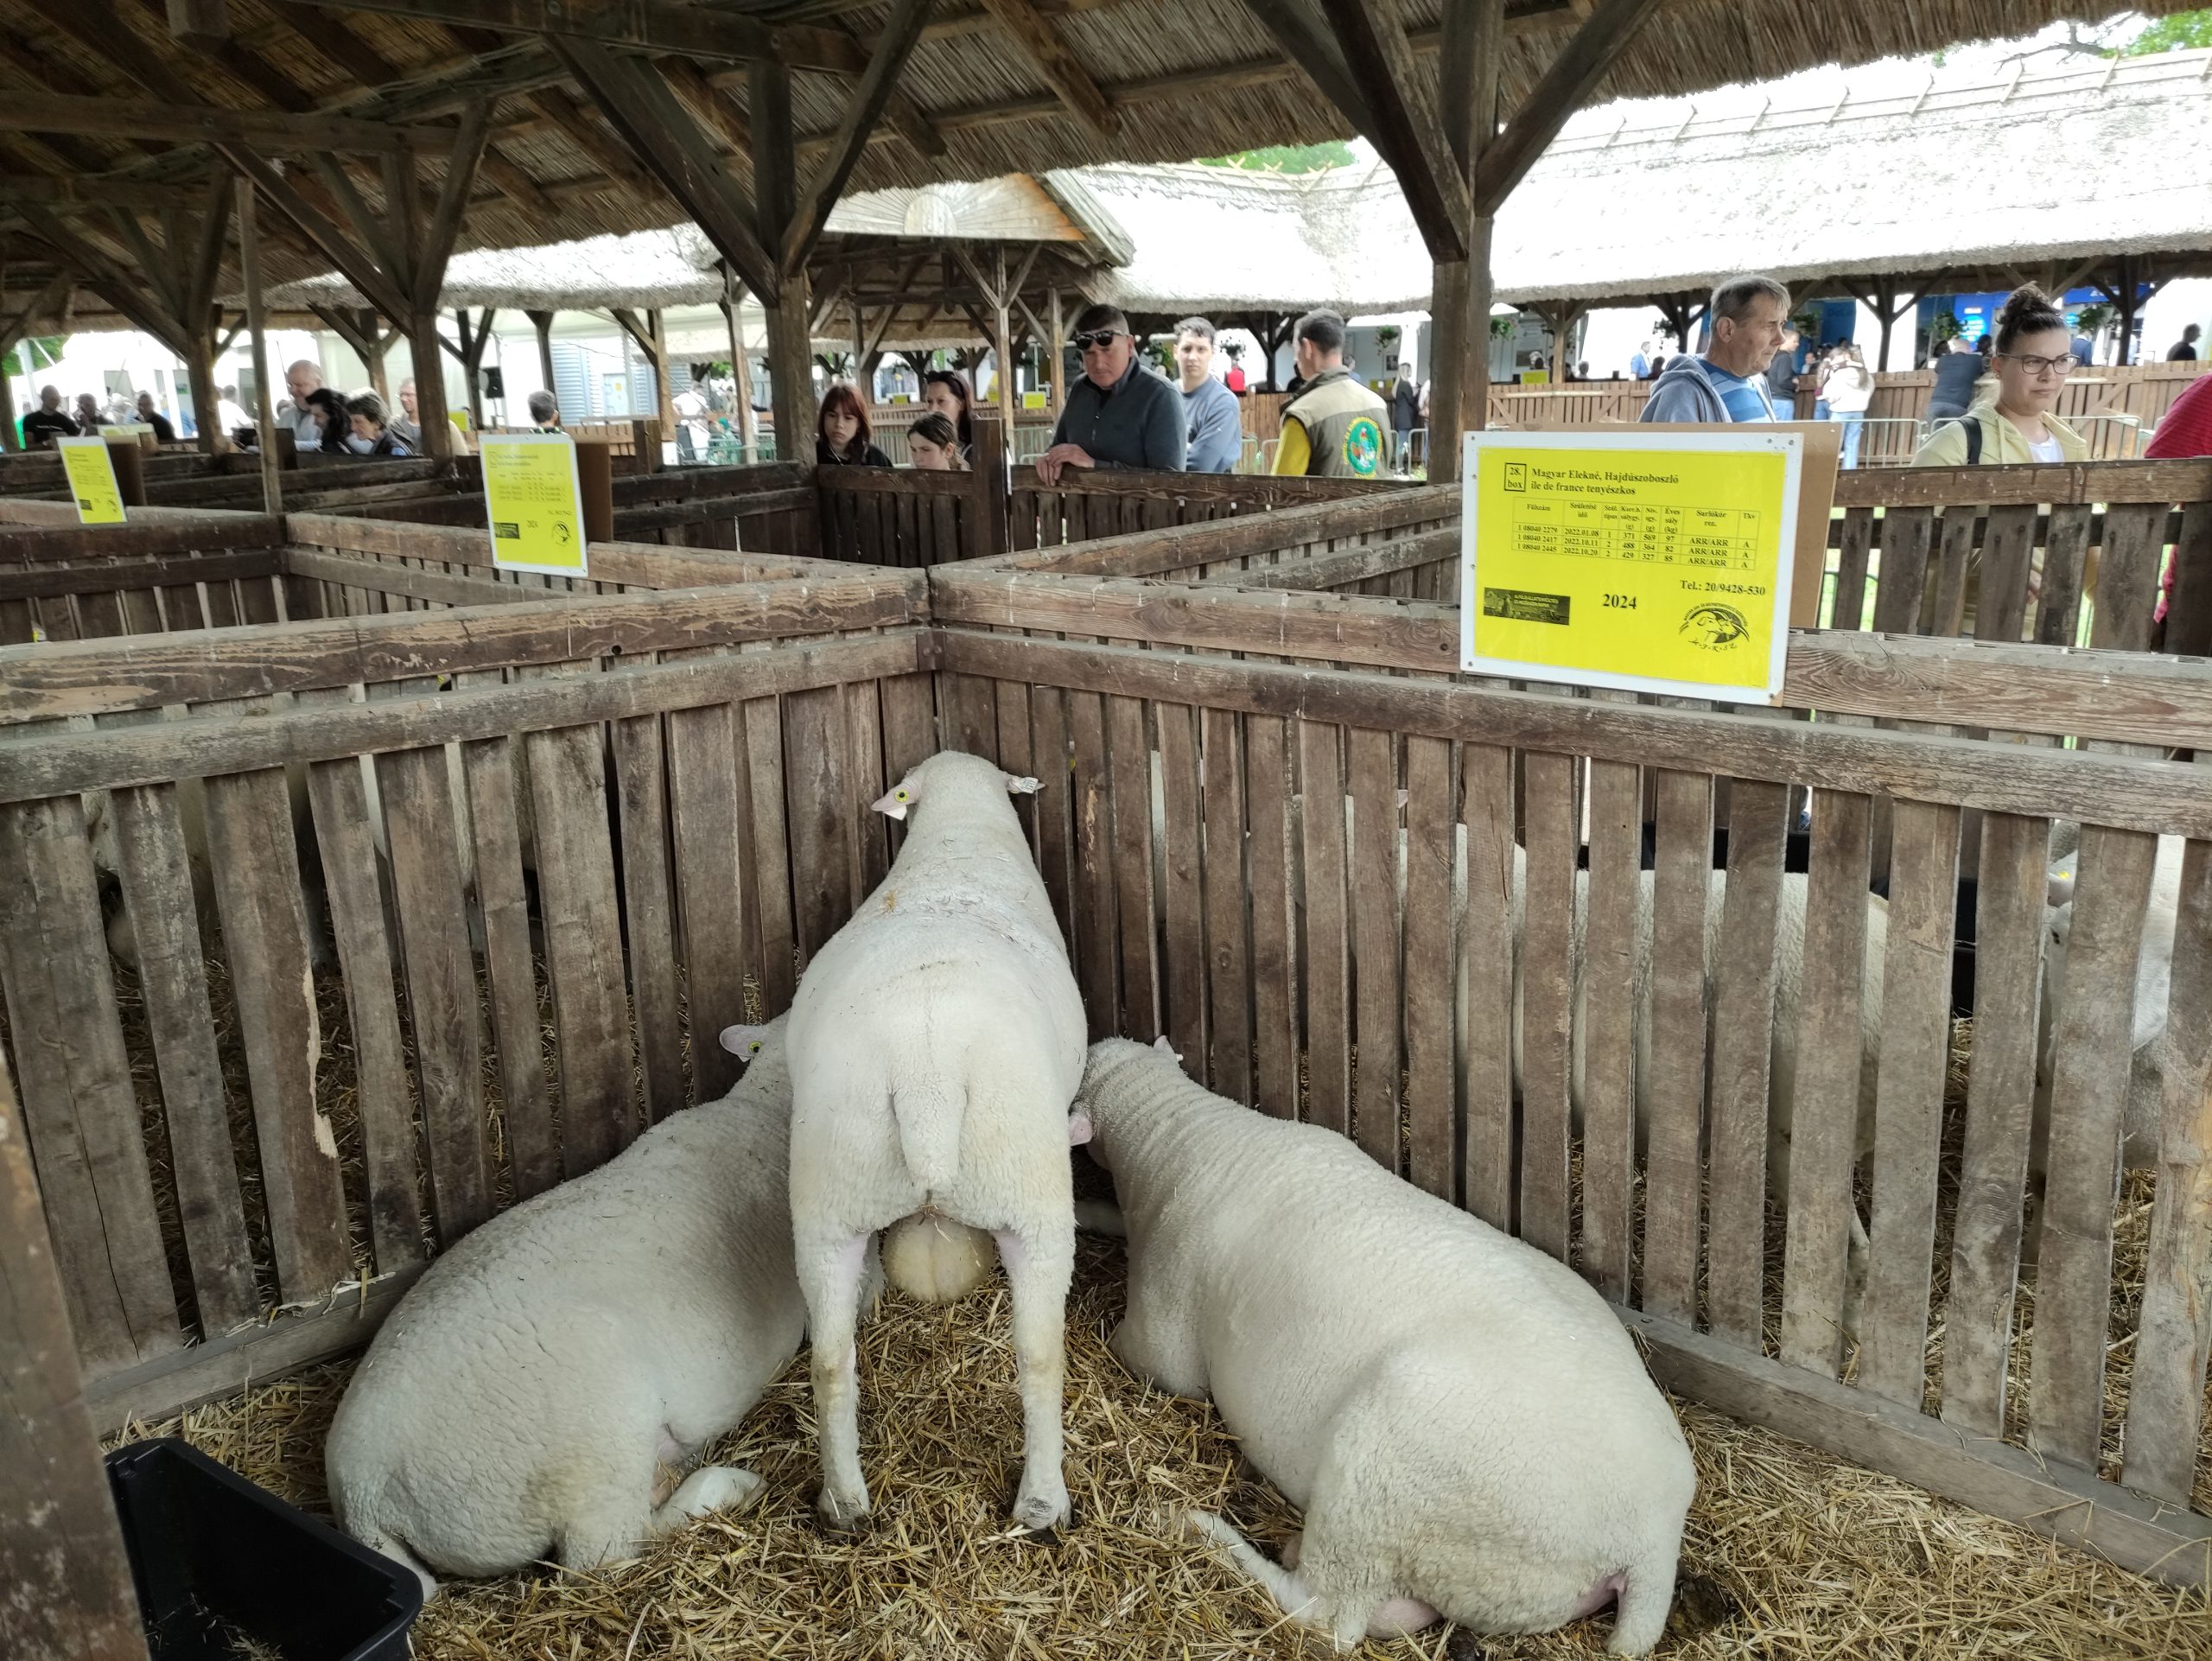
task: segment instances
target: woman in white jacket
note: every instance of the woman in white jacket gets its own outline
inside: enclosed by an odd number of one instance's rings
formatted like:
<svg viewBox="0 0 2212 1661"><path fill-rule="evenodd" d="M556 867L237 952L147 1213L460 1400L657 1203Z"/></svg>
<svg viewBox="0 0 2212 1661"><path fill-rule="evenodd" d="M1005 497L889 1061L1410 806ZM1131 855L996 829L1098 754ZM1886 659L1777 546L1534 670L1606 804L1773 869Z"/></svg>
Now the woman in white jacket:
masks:
<svg viewBox="0 0 2212 1661"><path fill-rule="evenodd" d="M1854 345L1844 347L1822 380L1821 396L1834 418L1844 424L1841 442L1842 466L1847 468L1857 468L1865 418L1875 389L1874 375L1866 367L1861 349Z"/></svg>

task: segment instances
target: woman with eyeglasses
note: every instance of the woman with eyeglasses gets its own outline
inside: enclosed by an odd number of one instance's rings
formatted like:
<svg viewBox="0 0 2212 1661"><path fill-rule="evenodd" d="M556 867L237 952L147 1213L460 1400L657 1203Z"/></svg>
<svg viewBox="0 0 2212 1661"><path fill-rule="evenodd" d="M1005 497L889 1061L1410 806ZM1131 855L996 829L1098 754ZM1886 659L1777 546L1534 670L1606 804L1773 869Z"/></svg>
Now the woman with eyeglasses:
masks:
<svg viewBox="0 0 2212 1661"><path fill-rule="evenodd" d="M963 458L971 452L974 440L971 412L973 392L965 377L953 371L938 369L928 372L924 378L922 404L930 410L942 416L955 427L960 452Z"/></svg>
<svg viewBox="0 0 2212 1661"><path fill-rule="evenodd" d="M2027 284L2013 291L1999 313L1994 331L1994 390L1985 387L1961 417L1935 430L1912 461L1916 467L2075 462L2088 460L2087 442L2050 413L2075 362L2063 311L2037 287Z"/></svg>

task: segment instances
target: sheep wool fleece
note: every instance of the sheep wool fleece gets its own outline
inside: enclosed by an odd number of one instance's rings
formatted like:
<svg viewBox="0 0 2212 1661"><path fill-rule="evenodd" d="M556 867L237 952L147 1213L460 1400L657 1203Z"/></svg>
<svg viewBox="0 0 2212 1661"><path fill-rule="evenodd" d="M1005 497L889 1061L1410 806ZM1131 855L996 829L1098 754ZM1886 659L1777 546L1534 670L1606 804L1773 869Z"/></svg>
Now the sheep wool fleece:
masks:
<svg viewBox="0 0 2212 1661"><path fill-rule="evenodd" d="M1128 1314L1110 1344L1125 1365L1174 1394L1211 1397L1252 1462L1306 1512L1295 1573L1269 1563L1212 1518L1195 1518L1300 1620L1331 1631L1340 1647L1442 1615L1481 1633L1544 1632L1618 1601L1613 1651L1648 1651L1664 1629L1695 1472L1683 1435L1612 1311L1573 1270L1389 1174L1340 1135L1253 1112L1185 1079L1171 1057L1123 1040L1093 1047L1078 1102L1094 1125L1093 1151L1113 1174L1128 1240Z"/></svg>
<svg viewBox="0 0 2212 1661"><path fill-rule="evenodd" d="M1053 914L1008 792L1037 788L975 755L944 751L918 764L876 807L906 822L906 837L887 878L805 968L789 1020L793 1083L791 1200L797 1269L808 1308L824 1475L820 1510L833 1528L851 1526L870 1506L859 1462L852 1321L865 1241L887 1226L920 1212L992 1233L1007 1273L1025 1415L1026 1463L1014 1516L1033 1530L1066 1521L1069 1505L1059 1461L1065 1301L1074 1257L1069 1108L1082 1073L1086 1020Z"/></svg>
<svg viewBox="0 0 2212 1661"><path fill-rule="evenodd" d="M805 1316L791 1261L786 1161L791 1091L780 1021L766 1028L750 1068L723 1099L671 1116L614 1160L491 1219L435 1261L378 1333L342 1400L326 1446L328 1487L341 1524L359 1540L416 1568L467 1577L498 1575L550 1556L576 1569L633 1555L652 1537L709 1511L741 1506L757 1496L760 1480L741 1468L702 1467L664 1497L662 1473L683 1468L741 1418L798 1350Z"/></svg>

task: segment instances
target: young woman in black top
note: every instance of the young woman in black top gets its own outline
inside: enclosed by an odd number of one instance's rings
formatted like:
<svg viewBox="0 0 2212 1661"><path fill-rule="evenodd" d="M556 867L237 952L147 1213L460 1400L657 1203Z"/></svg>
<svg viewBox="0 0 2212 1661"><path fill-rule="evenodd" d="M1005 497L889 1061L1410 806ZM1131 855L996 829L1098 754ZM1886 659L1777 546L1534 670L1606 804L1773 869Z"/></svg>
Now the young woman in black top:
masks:
<svg viewBox="0 0 2212 1661"><path fill-rule="evenodd" d="M871 442L871 424L865 402L853 385L842 382L833 385L823 396L817 417L817 464L892 467L890 458Z"/></svg>
<svg viewBox="0 0 2212 1661"><path fill-rule="evenodd" d="M939 368L929 372L924 376L923 403L929 410L941 415L954 425L963 460L971 453L973 445L972 392L969 383L961 373Z"/></svg>

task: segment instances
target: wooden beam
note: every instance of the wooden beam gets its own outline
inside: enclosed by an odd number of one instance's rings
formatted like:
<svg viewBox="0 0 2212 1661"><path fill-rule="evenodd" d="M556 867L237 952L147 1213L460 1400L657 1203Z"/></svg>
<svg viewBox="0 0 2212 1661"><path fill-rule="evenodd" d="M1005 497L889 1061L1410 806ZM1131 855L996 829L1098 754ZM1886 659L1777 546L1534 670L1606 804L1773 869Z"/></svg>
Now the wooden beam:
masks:
<svg viewBox="0 0 2212 1661"><path fill-rule="evenodd" d="M254 417L257 433L264 512L271 515L282 512L282 489L270 385L263 286L253 183L243 176L236 181L235 193L241 268L251 340L251 359L254 372Z"/></svg>
<svg viewBox="0 0 2212 1661"><path fill-rule="evenodd" d="M778 294L781 272L753 226L754 210L740 187L723 171L696 124L657 69L591 41L556 38L551 45L626 142L691 216L715 246L764 298ZM756 111L753 140L756 178L761 165Z"/></svg>
<svg viewBox="0 0 2212 1661"><path fill-rule="evenodd" d="M531 95L530 105L574 144L597 162L611 181L638 194L651 195L658 187L652 175L637 164L638 158L621 139L562 88L548 88Z"/></svg>
<svg viewBox="0 0 2212 1661"><path fill-rule="evenodd" d="M750 136L741 112L695 63L671 57L659 65L671 88L688 103L695 117L709 127L733 154L749 162L751 152Z"/></svg>
<svg viewBox="0 0 2212 1661"><path fill-rule="evenodd" d="M899 0L858 84L829 154L801 192L780 246L781 267L786 276L804 264L814 250L834 206L886 107L930 12L934 0ZM1007 0L1007 3L1022 5L1025 0Z"/></svg>
<svg viewBox="0 0 2212 1661"><path fill-rule="evenodd" d="M177 186L171 184L141 184L103 177L18 174L0 181L0 207L26 202L67 210L112 207L155 212L176 201Z"/></svg>
<svg viewBox="0 0 2212 1661"><path fill-rule="evenodd" d="M52 315L74 285L75 274L65 269L53 277L15 317L0 326L0 356L10 352L28 335L39 318Z"/></svg>
<svg viewBox="0 0 2212 1661"><path fill-rule="evenodd" d="M450 130L429 126L395 125L333 117L177 105L166 101L79 97L12 91L0 103L0 130L111 137L119 132L177 143L247 144L275 151L310 154L335 150L377 153L442 150L450 143Z"/></svg>
<svg viewBox="0 0 2212 1661"><path fill-rule="evenodd" d="M167 0L166 13L169 31L179 41L195 46L229 40L231 30L226 0Z"/></svg>
<svg viewBox="0 0 2212 1661"><path fill-rule="evenodd" d="M93 288L137 327L158 338L181 355L189 349L189 334L170 309L137 285L119 264L43 207L26 205L20 210L31 229L74 269L86 284Z"/></svg>
<svg viewBox="0 0 2212 1661"><path fill-rule="evenodd" d="M570 41L582 41L628 51L742 62L780 60L794 68L849 73L862 52L854 39L836 30L799 24L771 25L746 13L659 0L296 0L301 5L380 13L428 22L454 24Z"/></svg>
<svg viewBox="0 0 2212 1661"><path fill-rule="evenodd" d="M200 225L200 232L184 290L187 302L186 321L196 328L202 327L214 303L215 291L219 283L222 261L228 239L233 195L230 178L219 175L209 182Z"/></svg>
<svg viewBox="0 0 2212 1661"><path fill-rule="evenodd" d="M388 273L325 214L305 200L287 178L264 159L244 147L226 149L225 154L269 202L287 218L372 306L387 315L397 318L407 315L408 303L395 275ZM387 202L387 213L397 211Z"/></svg>
<svg viewBox="0 0 2212 1661"><path fill-rule="evenodd" d="M1027 0L983 0L984 6L1014 43L1018 54L1077 119L1101 138L1112 138L1120 133L1120 116L1090 73Z"/></svg>
<svg viewBox="0 0 2212 1661"><path fill-rule="evenodd" d="M415 256L411 280L412 297L417 309L435 309L489 135L490 104L482 100L467 110L454 136L433 219Z"/></svg>
<svg viewBox="0 0 2212 1661"><path fill-rule="evenodd" d="M541 372L544 391L556 398L550 335L555 313L551 310L526 309L524 314L531 323L537 337Z"/></svg>
<svg viewBox="0 0 2212 1661"><path fill-rule="evenodd" d="M768 289L753 283L766 309L772 410L779 460L792 461L811 456L816 423L809 273L803 266ZM798 192L791 74L785 66L758 60L749 67L748 111L753 143L759 243L779 248L795 216Z"/></svg>
<svg viewBox="0 0 2212 1661"><path fill-rule="evenodd" d="M1392 167L1433 258L1465 258L1468 212L1465 192L1428 100L1423 93L1395 0L1321 0L1322 8L1341 50L1350 74L1364 96L1376 124L1365 131Z"/></svg>
<svg viewBox="0 0 2212 1661"><path fill-rule="evenodd" d="M1251 11L1281 48L1288 63L1266 66L1274 72L1268 79L1304 78L1358 131L1371 136L1377 124L1376 113L1368 103L1365 88L1354 78L1332 29L1312 0L1281 0L1276 4L1265 0L1248 0Z"/></svg>
<svg viewBox="0 0 2212 1661"><path fill-rule="evenodd" d="M1599 4L1565 47L1482 159L1473 181L1474 209L1479 216L1494 217L1503 202L1632 41L1642 27L1658 10L1662 0L1599 0Z"/></svg>

